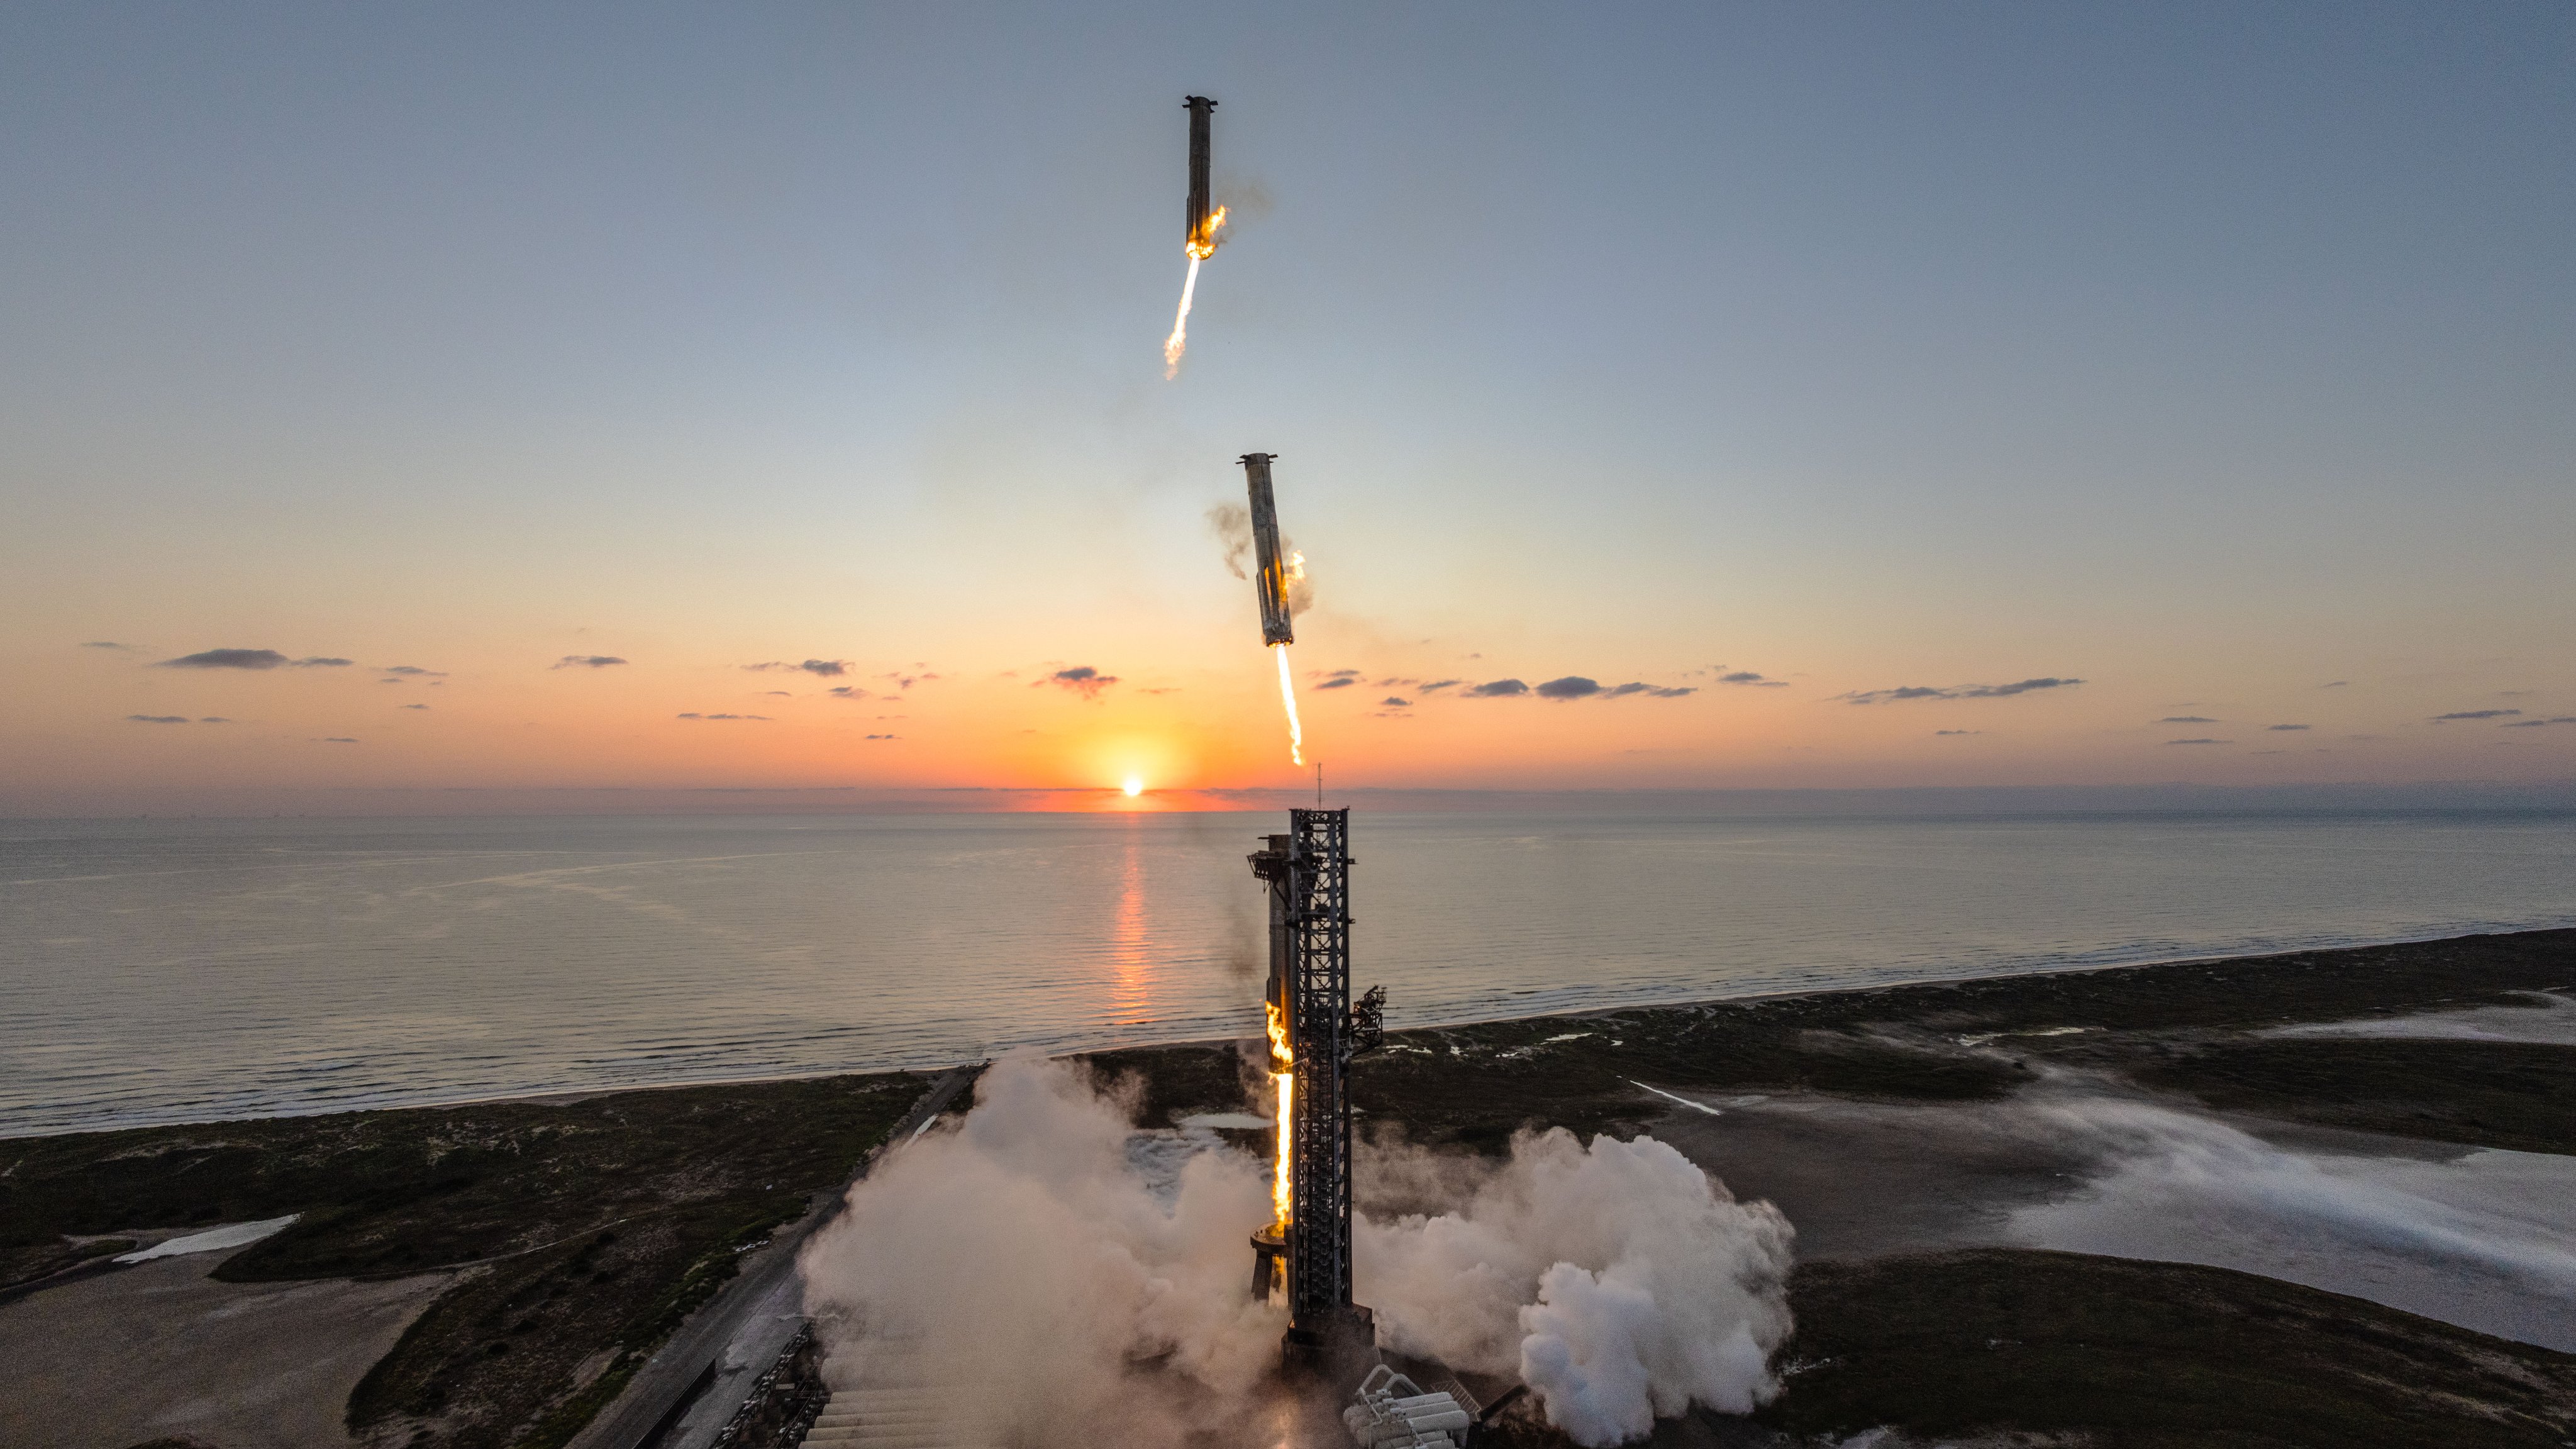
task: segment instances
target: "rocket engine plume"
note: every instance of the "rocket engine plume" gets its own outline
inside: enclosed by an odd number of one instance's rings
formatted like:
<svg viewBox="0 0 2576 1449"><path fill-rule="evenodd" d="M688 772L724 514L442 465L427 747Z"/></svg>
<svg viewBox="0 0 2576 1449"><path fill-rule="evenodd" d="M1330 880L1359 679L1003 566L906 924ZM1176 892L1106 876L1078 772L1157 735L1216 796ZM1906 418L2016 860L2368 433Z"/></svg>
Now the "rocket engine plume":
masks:
<svg viewBox="0 0 2576 1449"><path fill-rule="evenodd" d="M1292 1219L1293 1187L1290 1128L1294 1093L1293 1052L1289 1043L1284 1010L1278 1002L1265 1002L1266 1024L1271 1052L1271 1074L1276 1090L1276 1141L1272 1195L1275 1225L1284 1231Z"/></svg>
<svg viewBox="0 0 2576 1449"><path fill-rule="evenodd" d="M1221 206L1208 219L1203 239L1194 237L1187 245L1190 260L1173 330L1165 342L1166 380L1174 380L1186 347L1186 327L1193 300L1200 264L1216 247L1215 234L1224 224L1226 212Z"/></svg>
<svg viewBox="0 0 2576 1449"><path fill-rule="evenodd" d="M1200 263L1213 253L1226 216L1224 207L1210 208L1210 127L1215 101L1196 95L1185 98L1185 109L1189 112L1188 187L1185 221L1185 247L1190 263L1173 331L1165 342L1166 380L1174 380L1186 347L1186 328Z"/></svg>
<svg viewBox="0 0 2576 1449"><path fill-rule="evenodd" d="M1302 765L1302 732L1297 711L1288 656L1288 644L1272 645L1277 658L1282 695L1290 737L1292 764Z"/></svg>
<svg viewBox="0 0 2576 1449"><path fill-rule="evenodd" d="M1194 252L1189 263L1184 289L1180 299L1174 328L1164 344L1164 355L1166 363L1165 380L1176 379L1179 366L1186 349L1186 326L1191 307L1201 259Z"/></svg>

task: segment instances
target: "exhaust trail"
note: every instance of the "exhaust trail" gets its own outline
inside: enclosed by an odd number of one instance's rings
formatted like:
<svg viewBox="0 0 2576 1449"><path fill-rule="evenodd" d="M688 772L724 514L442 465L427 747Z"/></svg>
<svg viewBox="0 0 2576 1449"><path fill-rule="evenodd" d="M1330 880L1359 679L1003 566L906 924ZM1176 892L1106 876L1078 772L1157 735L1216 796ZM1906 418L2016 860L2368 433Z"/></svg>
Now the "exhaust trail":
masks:
<svg viewBox="0 0 2576 1449"><path fill-rule="evenodd" d="M1288 646L1284 643L1272 646L1277 657L1282 695L1290 737L1292 764L1302 765L1302 733L1295 700L1288 655Z"/></svg>
<svg viewBox="0 0 2576 1449"><path fill-rule="evenodd" d="M1164 344L1165 380L1175 380L1187 343L1187 324L1202 258L1194 252L1189 263L1184 289L1180 299L1174 328Z"/></svg>

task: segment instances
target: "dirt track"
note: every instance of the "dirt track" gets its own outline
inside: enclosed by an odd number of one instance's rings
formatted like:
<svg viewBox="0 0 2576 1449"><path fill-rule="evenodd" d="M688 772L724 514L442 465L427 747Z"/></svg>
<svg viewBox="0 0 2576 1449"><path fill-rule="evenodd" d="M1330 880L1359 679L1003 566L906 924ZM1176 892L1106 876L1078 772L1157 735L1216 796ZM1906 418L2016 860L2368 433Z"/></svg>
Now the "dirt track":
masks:
<svg viewBox="0 0 2576 1449"><path fill-rule="evenodd" d="M350 1390L454 1276L441 1273L378 1281L327 1280L234 1285L206 1276L227 1255L213 1253L144 1263L32 1294L0 1314L0 1363L9 1364L9 1392L0 1399L0 1443L78 1449L116 1449L157 1438L186 1435L225 1449L304 1449L353 1443L342 1424Z"/></svg>

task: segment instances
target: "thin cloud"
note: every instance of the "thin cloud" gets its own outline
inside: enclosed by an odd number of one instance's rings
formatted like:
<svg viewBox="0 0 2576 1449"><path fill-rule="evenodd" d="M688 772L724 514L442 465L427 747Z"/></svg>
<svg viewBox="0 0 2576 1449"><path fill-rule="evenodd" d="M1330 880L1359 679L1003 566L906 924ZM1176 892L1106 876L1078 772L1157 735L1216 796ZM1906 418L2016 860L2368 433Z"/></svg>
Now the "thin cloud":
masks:
<svg viewBox="0 0 2576 1449"><path fill-rule="evenodd" d="M1451 678L1423 684L1419 686L1418 693L1428 694L1457 686L1465 682L1459 679Z"/></svg>
<svg viewBox="0 0 2576 1449"><path fill-rule="evenodd" d="M1987 685L1981 684L1946 687L1903 686L1890 689L1850 692L1833 698L1860 705L1919 699L1938 699L1947 700L2009 697L2033 692L2077 686L2087 681L2071 677L2034 677L2011 683Z"/></svg>
<svg viewBox="0 0 2576 1449"><path fill-rule="evenodd" d="M2166 740L2165 745L2193 746L2222 745L2233 743L2229 740L2203 737Z"/></svg>
<svg viewBox="0 0 2576 1449"><path fill-rule="evenodd" d="M1309 671L1310 677L1321 678L1355 678L1359 676L1361 671L1351 668L1345 668L1328 671Z"/></svg>
<svg viewBox="0 0 2576 1449"><path fill-rule="evenodd" d="M288 657L272 649L216 648L159 662L155 667L204 669L268 670L289 664Z"/></svg>
<svg viewBox="0 0 2576 1449"><path fill-rule="evenodd" d="M1601 693L1601 686L1594 680L1587 677L1569 675L1540 683L1534 690L1539 697L1555 700L1568 700L1588 697Z"/></svg>
<svg viewBox="0 0 2576 1449"><path fill-rule="evenodd" d="M1380 701L1383 708L1409 708L1411 704L1409 700L1396 696L1389 696Z"/></svg>
<svg viewBox="0 0 2576 1449"><path fill-rule="evenodd" d="M832 696L849 701L858 701L873 697L871 692L862 687L845 685L832 687L828 692Z"/></svg>
<svg viewBox="0 0 2576 1449"><path fill-rule="evenodd" d="M2324 689L2328 689L2348 687L2350 681L2338 680L2325 683L2317 687Z"/></svg>
<svg viewBox="0 0 2576 1449"><path fill-rule="evenodd" d="M1696 687L1666 687L1654 686L1639 682L1630 682L1606 689L1601 696L1606 699L1612 699L1638 695L1654 698L1678 698L1697 692Z"/></svg>
<svg viewBox="0 0 2576 1449"><path fill-rule="evenodd" d="M2453 712L2431 718L2431 722L2471 721L2512 717L2521 715L2523 710L2507 708L2492 708L2489 709Z"/></svg>
<svg viewBox="0 0 2576 1449"><path fill-rule="evenodd" d="M680 713L677 718L687 720L718 721L768 721L770 717L752 714L718 713L703 714L695 712Z"/></svg>
<svg viewBox="0 0 2576 1449"><path fill-rule="evenodd" d="M2308 724L2296 723L2268 725L2267 730L2273 732L2304 731L2308 730L2312 727Z"/></svg>
<svg viewBox="0 0 2576 1449"><path fill-rule="evenodd" d="M1508 678L1475 685L1464 692L1469 696L1484 698L1521 696L1530 693L1530 687L1518 678Z"/></svg>
<svg viewBox="0 0 2576 1449"><path fill-rule="evenodd" d="M804 672L822 677L840 677L846 675L852 666L852 661L810 658L800 662L772 661L741 666L748 671L761 672L765 671Z"/></svg>
<svg viewBox="0 0 2576 1449"><path fill-rule="evenodd" d="M99 649L121 651L130 650L133 646L111 641L85 641L79 647L90 649Z"/></svg>
<svg viewBox="0 0 2576 1449"><path fill-rule="evenodd" d="M1935 731L1935 737L1958 736L1982 735L1983 731L1959 729L1943 729Z"/></svg>
<svg viewBox="0 0 2576 1449"><path fill-rule="evenodd" d="M1345 688L1360 684L1360 680L1349 675L1345 675L1327 679L1314 685L1313 688L1318 691Z"/></svg>
<svg viewBox="0 0 2576 1449"><path fill-rule="evenodd" d="M2171 716L2160 719L2159 723L2203 724L2220 722L2212 718L2197 716Z"/></svg>
<svg viewBox="0 0 2576 1449"><path fill-rule="evenodd" d="M1957 691L1959 698L2007 697L2035 691L2075 686L2084 683L2082 679L2070 677L2035 677L2008 684L1985 686L1969 686Z"/></svg>
<svg viewBox="0 0 2576 1449"><path fill-rule="evenodd" d="M2576 724L2576 716L2561 716L2563 717L2533 718L2511 722L2499 727L2506 728L2532 728L2563 724Z"/></svg>
<svg viewBox="0 0 2576 1449"><path fill-rule="evenodd" d="M1051 684L1081 695L1084 699L1096 701L1103 690L1119 682L1118 676L1104 675L1092 666L1079 666L1056 671L1044 679L1034 682L1032 687L1043 687Z"/></svg>
<svg viewBox="0 0 2576 1449"><path fill-rule="evenodd" d="M190 722L186 716L162 716L135 714L125 717L131 722L160 725L183 725Z"/></svg>
<svg viewBox="0 0 2576 1449"><path fill-rule="evenodd" d="M216 717L210 716L201 718L198 722L205 724L227 724L235 722L227 717Z"/></svg>
<svg viewBox="0 0 2576 1449"><path fill-rule="evenodd" d="M595 669L629 664L628 660L622 657L599 655L566 655L550 668L556 669L577 668L588 668Z"/></svg>
<svg viewBox="0 0 2576 1449"><path fill-rule="evenodd" d="M869 734L862 737L868 741L889 741L899 739L899 735L890 734Z"/></svg>
<svg viewBox="0 0 2576 1449"><path fill-rule="evenodd" d="M447 672L428 669L416 666L400 665L385 668L382 672L386 674L411 677L425 677L440 678L447 677Z"/></svg>
<svg viewBox="0 0 2576 1449"><path fill-rule="evenodd" d="M355 737L326 737L316 742L340 744L355 744L361 742Z"/></svg>
<svg viewBox="0 0 2576 1449"><path fill-rule="evenodd" d="M337 657L315 656L292 659L272 649L216 648L159 662L155 667L202 669L270 670L280 667L311 668L337 668L352 666L353 660Z"/></svg>
<svg viewBox="0 0 2576 1449"><path fill-rule="evenodd" d="M1734 671L1717 675L1717 683L1741 686L1774 688L1787 686L1787 682L1770 679L1759 673L1750 671Z"/></svg>
<svg viewBox="0 0 2576 1449"><path fill-rule="evenodd" d="M900 671L891 671L878 677L896 681L899 689L908 690L914 683L940 680L942 676L934 672L923 672L916 674L906 674Z"/></svg>

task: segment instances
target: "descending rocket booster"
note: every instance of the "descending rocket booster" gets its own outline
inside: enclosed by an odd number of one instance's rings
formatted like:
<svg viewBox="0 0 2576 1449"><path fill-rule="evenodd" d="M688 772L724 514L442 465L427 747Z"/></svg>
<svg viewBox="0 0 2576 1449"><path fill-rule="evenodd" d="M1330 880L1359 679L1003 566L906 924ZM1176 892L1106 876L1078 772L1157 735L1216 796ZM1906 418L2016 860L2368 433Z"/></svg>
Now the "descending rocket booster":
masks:
<svg viewBox="0 0 2576 1449"><path fill-rule="evenodd" d="M1210 99L1196 95L1185 98L1185 107L1189 113L1189 185L1187 205L1185 245L1192 256L1204 258L1213 250L1210 188L1211 114L1217 103Z"/></svg>
<svg viewBox="0 0 2576 1449"><path fill-rule="evenodd" d="M1294 642L1287 588L1287 562L1282 558L1270 470L1275 455L1249 452L1239 459L1246 471L1250 513L1257 563L1256 583L1265 645L1286 645Z"/></svg>

